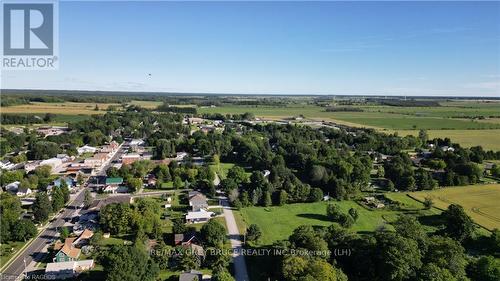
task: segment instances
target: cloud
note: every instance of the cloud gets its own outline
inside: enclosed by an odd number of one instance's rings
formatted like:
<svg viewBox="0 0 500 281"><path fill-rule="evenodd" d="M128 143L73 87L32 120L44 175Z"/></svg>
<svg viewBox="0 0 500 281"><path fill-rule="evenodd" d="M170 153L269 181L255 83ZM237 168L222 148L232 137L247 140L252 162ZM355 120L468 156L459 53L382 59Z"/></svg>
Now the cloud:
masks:
<svg viewBox="0 0 500 281"><path fill-rule="evenodd" d="M478 82L468 83L463 85L464 88L475 89L489 90L493 90L500 91L500 81L490 81L486 82Z"/></svg>

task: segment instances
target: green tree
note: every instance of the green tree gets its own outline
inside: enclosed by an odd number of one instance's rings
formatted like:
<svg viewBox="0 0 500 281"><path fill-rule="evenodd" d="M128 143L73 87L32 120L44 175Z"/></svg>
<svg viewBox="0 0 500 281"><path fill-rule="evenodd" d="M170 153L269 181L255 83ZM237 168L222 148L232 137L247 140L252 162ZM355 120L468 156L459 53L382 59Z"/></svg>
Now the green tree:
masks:
<svg viewBox="0 0 500 281"><path fill-rule="evenodd" d="M35 201L32 206L33 213L35 221L38 222L42 223L48 220L49 216L52 211L52 205L46 192L37 192L35 197Z"/></svg>
<svg viewBox="0 0 500 281"><path fill-rule="evenodd" d="M61 187L55 187L53 188L52 197L52 209L54 212L58 212L60 210L64 207L64 195Z"/></svg>
<svg viewBox="0 0 500 281"><path fill-rule="evenodd" d="M36 227L32 221L24 219L20 219L22 220L17 221L13 228L13 238L18 241L22 241L26 242L29 239L33 238L38 232Z"/></svg>
<svg viewBox="0 0 500 281"><path fill-rule="evenodd" d="M469 267L468 271L469 275L473 281L496 281L500 280L500 261L491 256L483 256L478 259L472 262Z"/></svg>
<svg viewBox="0 0 500 281"><path fill-rule="evenodd" d="M264 192L263 202L263 206L267 207L272 205L272 201L271 194L269 191L265 191L267 192ZM284 203L281 200L281 199L285 199L285 203L286 201L286 191L283 195L283 198L281 193L280 191L280 202L280 203ZM243 200L242 201L243 203Z"/></svg>
<svg viewBox="0 0 500 281"><path fill-rule="evenodd" d="M351 217L352 217L354 221L358 221L357 220L359 216L359 213L357 209L353 208L350 208L348 212Z"/></svg>
<svg viewBox="0 0 500 281"><path fill-rule="evenodd" d="M432 208L434 204L433 199L429 197L425 197L423 204L424 204L424 209L428 210Z"/></svg>
<svg viewBox="0 0 500 281"><path fill-rule="evenodd" d="M246 239L250 241L255 241L259 239L262 235L262 232L260 227L256 224L250 224L246 232Z"/></svg>
<svg viewBox="0 0 500 281"><path fill-rule="evenodd" d="M458 281L450 272L447 268L442 268L432 263L431 263L424 265L419 271L419 272L417 280L420 281Z"/></svg>
<svg viewBox="0 0 500 281"><path fill-rule="evenodd" d="M409 239L397 234L386 232L377 233L376 239L377 239L378 256L376 261L377 267L377 274L382 280L395 281L407 280L408 276L415 276L418 269L422 266L421 257L417 242L411 239Z"/></svg>
<svg viewBox="0 0 500 281"><path fill-rule="evenodd" d="M235 281L235 280L226 268L217 267L214 271L211 280L214 281Z"/></svg>
<svg viewBox="0 0 500 281"><path fill-rule="evenodd" d="M466 214L462 206L456 204L452 204L448 206L447 210L442 213L442 215L445 221L445 231L447 235L460 242L461 242L471 237L475 229L472 219Z"/></svg>
<svg viewBox="0 0 500 281"><path fill-rule="evenodd" d="M86 208L90 206L93 200L93 197L92 199L91 193L89 189L85 189L84 194L84 199L83 201L84 205Z"/></svg>
<svg viewBox="0 0 500 281"><path fill-rule="evenodd" d="M174 176L173 186L175 189L179 189L183 188L184 184L182 181L182 179L180 177L176 176L175 178Z"/></svg>
<svg viewBox="0 0 500 281"><path fill-rule="evenodd" d="M127 185L129 189L131 192L135 192L141 189L143 184L141 179L139 178L129 178L127 181L128 184Z"/></svg>
<svg viewBox="0 0 500 281"><path fill-rule="evenodd" d="M218 222L219 221L214 220L210 220L209 222L203 225L200 232L204 240L208 246L213 246L213 247L224 244L226 240L226 231L223 225Z"/></svg>
<svg viewBox="0 0 500 281"><path fill-rule="evenodd" d="M159 267L148 255L144 250L134 246L129 246L114 245L111 248L103 258L103 266L106 277L105 279L109 281L155 281L159 273Z"/></svg>

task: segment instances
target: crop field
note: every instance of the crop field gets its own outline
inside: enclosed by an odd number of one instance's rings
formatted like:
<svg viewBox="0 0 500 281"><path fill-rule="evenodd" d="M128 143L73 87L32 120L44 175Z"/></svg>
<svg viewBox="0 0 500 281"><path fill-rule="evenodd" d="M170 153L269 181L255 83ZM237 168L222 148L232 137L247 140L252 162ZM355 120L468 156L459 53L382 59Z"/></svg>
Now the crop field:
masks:
<svg viewBox="0 0 500 281"><path fill-rule="evenodd" d="M58 103L54 103L32 102L31 104L11 106L9 107L2 107L1 112L4 113L47 113L69 115L82 115L103 114L107 111L104 111L111 105L119 106L119 104L109 104L101 103L97 104L99 109L100 110L95 110L96 103L80 103L70 102Z"/></svg>
<svg viewBox="0 0 500 281"><path fill-rule="evenodd" d="M448 137L454 142L458 143L465 147L470 147L480 145L486 149L493 150L497 151L500 150L500 129L494 129L490 130L427 130L428 135L432 138L443 138ZM413 135L418 135L418 130L396 130L400 136ZM387 131L392 133L394 131Z"/></svg>
<svg viewBox="0 0 500 281"><path fill-rule="evenodd" d="M243 221L245 225L256 224L261 227L263 235L259 242L260 244L265 245L272 244L275 240L287 239L294 229L302 225L309 225L328 226L332 224L326 215L327 202L319 202L315 203L299 203L265 208L261 207L249 207L241 209L240 213L242 218L237 220L240 225ZM382 226L386 225L386 221L385 216L393 217L397 212L386 210L375 210L371 211L364 208L352 201L335 202L345 213L351 208L356 208L359 213L359 218L351 229L354 231L373 231ZM245 227L238 226L242 229Z"/></svg>
<svg viewBox="0 0 500 281"><path fill-rule="evenodd" d="M500 228L500 184L489 184L485 185L480 185L460 187L453 187L430 191L425 191L409 193L410 196L418 200L423 201L425 197L429 197L433 199L435 206L442 209L446 209L450 204L455 203L463 206L465 210L473 219L476 223L490 230L496 228Z"/></svg>

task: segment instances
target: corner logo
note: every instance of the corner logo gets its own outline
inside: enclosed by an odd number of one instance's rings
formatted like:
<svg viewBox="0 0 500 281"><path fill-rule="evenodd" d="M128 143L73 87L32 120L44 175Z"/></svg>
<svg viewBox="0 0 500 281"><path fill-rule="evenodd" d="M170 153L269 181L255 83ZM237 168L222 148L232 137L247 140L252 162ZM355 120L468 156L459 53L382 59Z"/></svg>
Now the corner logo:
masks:
<svg viewBox="0 0 500 281"><path fill-rule="evenodd" d="M2 63L3 69L53 69L57 68L57 45L56 22L57 2L53 1L47 1L40 3L19 3L19 0L14 3L2 3L3 27L3 52Z"/></svg>

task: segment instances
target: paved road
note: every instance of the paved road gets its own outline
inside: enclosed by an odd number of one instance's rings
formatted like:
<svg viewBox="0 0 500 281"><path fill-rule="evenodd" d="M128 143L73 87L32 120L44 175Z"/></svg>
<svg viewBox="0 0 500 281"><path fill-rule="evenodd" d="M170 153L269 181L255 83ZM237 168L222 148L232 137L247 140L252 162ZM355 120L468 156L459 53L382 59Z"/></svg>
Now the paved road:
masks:
<svg viewBox="0 0 500 281"><path fill-rule="evenodd" d="M247 269L245 261L245 257L241 254L242 246L241 237L231 208L226 198L221 201L223 207L223 211L227 226L228 230L229 237L233 251L233 259L235 270L235 277L236 281L249 281Z"/></svg>
<svg viewBox="0 0 500 281"><path fill-rule="evenodd" d="M0 276L0 280L14 280L20 277L23 273L26 267L33 261L38 262L35 258L40 255L45 247L46 246L54 241L58 236L58 228L64 225L66 221L72 218L74 214L83 203L84 197L83 187L76 195L71 203L63 209L62 213L59 214L54 221L50 223L34 241L6 268ZM125 152L122 147L123 143L112 157L97 171L96 175L105 175L105 171L109 168L113 161L119 158Z"/></svg>

